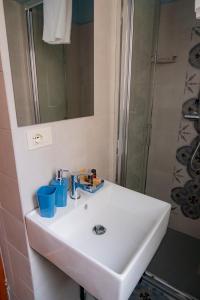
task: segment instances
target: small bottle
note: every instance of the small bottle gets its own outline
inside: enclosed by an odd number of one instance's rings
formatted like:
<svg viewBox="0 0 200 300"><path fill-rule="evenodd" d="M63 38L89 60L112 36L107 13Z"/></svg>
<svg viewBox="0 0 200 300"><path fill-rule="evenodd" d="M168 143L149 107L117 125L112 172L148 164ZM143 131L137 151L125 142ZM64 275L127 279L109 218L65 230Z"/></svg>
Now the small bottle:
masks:
<svg viewBox="0 0 200 300"><path fill-rule="evenodd" d="M91 173L93 174L93 178L94 178L98 177L96 176L97 174L96 173L96 169L91 169Z"/></svg>
<svg viewBox="0 0 200 300"><path fill-rule="evenodd" d="M90 186L91 185L92 187L93 183L93 174L92 173L88 175L88 179L87 180Z"/></svg>
<svg viewBox="0 0 200 300"><path fill-rule="evenodd" d="M68 172L68 170L59 169L57 172L56 177L51 181L50 185L56 186L56 194L55 205L58 207L65 207L67 204L67 199L68 183L68 178L63 176L64 172Z"/></svg>

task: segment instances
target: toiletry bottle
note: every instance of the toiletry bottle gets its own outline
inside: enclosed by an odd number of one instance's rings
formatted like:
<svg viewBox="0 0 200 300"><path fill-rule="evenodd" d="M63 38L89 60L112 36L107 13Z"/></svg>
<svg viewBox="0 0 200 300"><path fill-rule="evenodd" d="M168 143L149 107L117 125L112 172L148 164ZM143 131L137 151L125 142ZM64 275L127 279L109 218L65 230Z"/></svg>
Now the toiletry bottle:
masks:
<svg viewBox="0 0 200 300"><path fill-rule="evenodd" d="M91 169L91 173L93 174L93 186L96 187L102 183L102 180L97 176L97 172L96 169Z"/></svg>
<svg viewBox="0 0 200 300"><path fill-rule="evenodd" d="M91 173L93 174L93 178L96 178L97 176L96 169L91 169Z"/></svg>
<svg viewBox="0 0 200 300"><path fill-rule="evenodd" d="M68 172L68 170L59 169L57 172L56 177L56 178L52 180L50 184L54 186L56 186L56 196L55 205L58 207L63 207L67 205L67 199L68 183L68 179L62 175L64 175L64 172Z"/></svg>

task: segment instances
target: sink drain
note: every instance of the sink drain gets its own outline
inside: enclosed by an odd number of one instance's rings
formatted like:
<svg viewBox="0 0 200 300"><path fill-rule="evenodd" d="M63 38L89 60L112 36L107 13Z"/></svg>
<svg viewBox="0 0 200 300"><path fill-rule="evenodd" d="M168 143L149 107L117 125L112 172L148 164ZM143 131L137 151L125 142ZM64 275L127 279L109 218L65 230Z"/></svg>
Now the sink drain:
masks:
<svg viewBox="0 0 200 300"><path fill-rule="evenodd" d="M106 232L106 228L102 225L96 225L93 227L93 231L92 229L93 233L95 233L97 235L101 235L105 233Z"/></svg>

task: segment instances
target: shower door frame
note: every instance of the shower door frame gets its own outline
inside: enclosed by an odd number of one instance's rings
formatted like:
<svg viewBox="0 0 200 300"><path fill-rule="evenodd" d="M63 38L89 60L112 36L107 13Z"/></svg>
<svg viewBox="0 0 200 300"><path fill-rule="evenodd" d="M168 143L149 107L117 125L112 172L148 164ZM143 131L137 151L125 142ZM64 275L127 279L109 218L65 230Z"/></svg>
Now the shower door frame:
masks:
<svg viewBox="0 0 200 300"><path fill-rule="evenodd" d="M32 88L33 100L33 104L35 116L35 124L40 124L41 122L40 106L39 101L39 97L37 79L37 70L36 66L35 49L34 43L33 24L33 18L32 9L37 6L41 4L43 4L43 0L34 0L29 4L24 5L26 20L27 31L28 49L29 70L30 74L30 79Z"/></svg>
<svg viewBox="0 0 200 300"><path fill-rule="evenodd" d="M134 74L132 74L132 56L134 55L133 51L134 17L134 4L135 0L122 0L122 11L121 46L121 62L119 90L118 118L118 129L117 152L116 175L116 182L122 186L126 186L127 163L128 151L129 108L130 104L130 99L131 79L135 80L134 79ZM153 43L154 47L154 51L152 57L152 62L154 65L152 68L152 88L150 94L151 106L149 119L152 119L153 105L153 98L154 94L155 82L156 66L158 58L158 46L159 26L160 10L161 9L157 8L156 15L156 20L154 24L154 39ZM148 122L148 143L148 154L146 160L146 173L148 166L149 151L151 139L151 132L152 126L151 122ZM146 175L144 187L144 193L146 188L146 181L147 177Z"/></svg>
<svg viewBox="0 0 200 300"><path fill-rule="evenodd" d="M122 0L122 5L121 28L121 50L120 75L119 92L118 115L118 129L117 152L116 179L117 183L123 186L125 186L126 179L127 163L128 129L129 119L130 90L131 78L132 52L133 34L134 3L134 0Z"/></svg>
<svg viewBox="0 0 200 300"><path fill-rule="evenodd" d="M33 27L33 20L32 9L37 6L43 4L43 1L39 0L34 0L36 1L33 1L29 4L25 5L25 11L27 30L28 50L29 70L28 70L30 74L30 78L32 89L33 103L35 116L35 124L40 124L41 122L41 118L39 101L39 97L37 79L36 57L35 54L34 38Z"/></svg>
<svg viewBox="0 0 200 300"><path fill-rule="evenodd" d="M36 66L35 49L34 44L33 29L33 25L32 8L27 8L26 10L25 8L26 16L27 27L28 45L28 52L30 77L31 81L33 98L33 102L35 117L35 123L37 124L41 123L40 111L39 100L38 88L37 81L37 73Z"/></svg>

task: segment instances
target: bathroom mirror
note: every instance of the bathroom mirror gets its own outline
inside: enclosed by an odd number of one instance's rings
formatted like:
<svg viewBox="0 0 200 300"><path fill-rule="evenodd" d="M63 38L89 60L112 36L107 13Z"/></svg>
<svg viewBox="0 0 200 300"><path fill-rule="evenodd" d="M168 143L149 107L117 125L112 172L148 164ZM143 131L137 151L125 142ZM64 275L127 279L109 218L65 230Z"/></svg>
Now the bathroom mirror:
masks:
<svg viewBox="0 0 200 300"><path fill-rule="evenodd" d="M73 0L73 11L71 37L71 44L50 45L42 41L43 27L43 5L42 1L22 1L4 0L5 14L10 58L16 109L18 126L22 126L36 124L80 117L89 116L94 114L94 11L94 0Z"/></svg>

